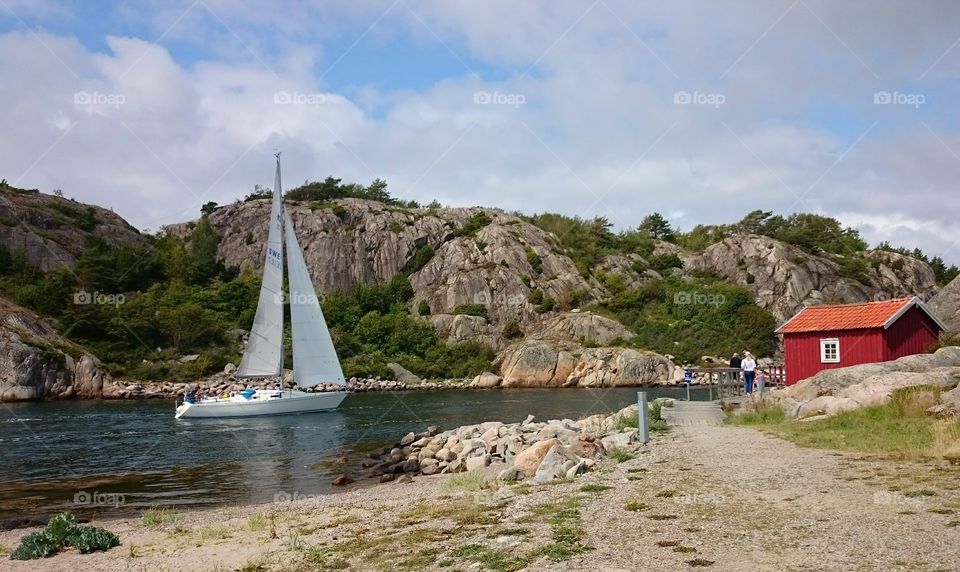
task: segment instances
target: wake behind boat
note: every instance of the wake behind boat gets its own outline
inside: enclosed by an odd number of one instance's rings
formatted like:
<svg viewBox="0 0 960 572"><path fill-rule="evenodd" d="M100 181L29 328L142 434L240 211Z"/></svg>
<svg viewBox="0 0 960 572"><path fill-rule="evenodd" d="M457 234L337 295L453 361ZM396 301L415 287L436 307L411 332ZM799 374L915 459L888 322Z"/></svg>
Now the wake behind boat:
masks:
<svg viewBox="0 0 960 572"><path fill-rule="evenodd" d="M316 393L283 389L283 365L284 293L283 289L284 239L286 244L292 338L293 378L299 388L311 388L321 383L345 386L344 375L289 215L282 203L280 160L277 153L276 173L263 277L257 308L248 343L236 374L236 378L276 378L280 389L249 390L229 396L194 399L187 397L176 408L175 418L216 418L292 414L336 409L346 396L346 392Z"/></svg>

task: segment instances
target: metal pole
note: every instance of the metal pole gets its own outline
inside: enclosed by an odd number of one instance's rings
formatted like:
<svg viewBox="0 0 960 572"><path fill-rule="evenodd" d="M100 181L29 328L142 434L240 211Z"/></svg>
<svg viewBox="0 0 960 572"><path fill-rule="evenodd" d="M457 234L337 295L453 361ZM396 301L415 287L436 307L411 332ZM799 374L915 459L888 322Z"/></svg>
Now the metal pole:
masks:
<svg viewBox="0 0 960 572"><path fill-rule="evenodd" d="M649 443L649 417L647 401L647 393L644 391L638 391L638 429L640 442L644 444Z"/></svg>

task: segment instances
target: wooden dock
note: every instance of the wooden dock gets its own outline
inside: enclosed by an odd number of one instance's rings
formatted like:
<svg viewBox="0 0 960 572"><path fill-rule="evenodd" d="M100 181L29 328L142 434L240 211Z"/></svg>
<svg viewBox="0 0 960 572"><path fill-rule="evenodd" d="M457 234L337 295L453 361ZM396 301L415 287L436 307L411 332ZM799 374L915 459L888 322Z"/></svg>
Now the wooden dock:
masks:
<svg viewBox="0 0 960 572"><path fill-rule="evenodd" d="M676 400L673 407L664 407L660 410L662 416L670 426L717 426L722 425L725 416L718 401L684 401Z"/></svg>

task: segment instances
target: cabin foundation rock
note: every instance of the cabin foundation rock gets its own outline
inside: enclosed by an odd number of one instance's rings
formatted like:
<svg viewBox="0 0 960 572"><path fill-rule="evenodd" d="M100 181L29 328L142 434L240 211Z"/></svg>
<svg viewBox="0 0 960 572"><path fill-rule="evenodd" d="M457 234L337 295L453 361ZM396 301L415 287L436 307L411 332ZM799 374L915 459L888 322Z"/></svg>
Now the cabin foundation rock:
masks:
<svg viewBox="0 0 960 572"><path fill-rule="evenodd" d="M864 364L822 371L811 377L786 388L754 395L745 407L753 410L774 406L782 408L788 417L802 419L820 415L829 416L860 407L884 404L889 400L892 392L901 388L930 385L948 390L941 395L941 404L932 404L928 412L943 416L960 415L960 408L953 402L959 395L956 388L960 378L960 347L951 346L939 349L935 353L906 356L889 362Z"/></svg>

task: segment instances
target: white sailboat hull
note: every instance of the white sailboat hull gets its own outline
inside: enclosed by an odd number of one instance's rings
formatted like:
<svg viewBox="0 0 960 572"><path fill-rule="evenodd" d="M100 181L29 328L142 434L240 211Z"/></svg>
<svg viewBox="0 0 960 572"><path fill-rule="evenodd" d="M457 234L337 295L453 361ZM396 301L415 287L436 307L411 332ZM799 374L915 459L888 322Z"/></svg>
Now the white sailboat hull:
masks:
<svg viewBox="0 0 960 572"><path fill-rule="evenodd" d="M317 393L308 393L297 391L266 390L258 392L256 398L246 398L239 396L224 398L210 398L197 402L180 404L176 410L176 419L227 418L266 416L296 414L335 410L348 394L344 391Z"/></svg>

